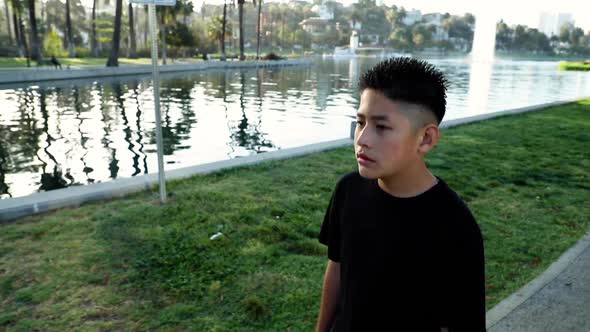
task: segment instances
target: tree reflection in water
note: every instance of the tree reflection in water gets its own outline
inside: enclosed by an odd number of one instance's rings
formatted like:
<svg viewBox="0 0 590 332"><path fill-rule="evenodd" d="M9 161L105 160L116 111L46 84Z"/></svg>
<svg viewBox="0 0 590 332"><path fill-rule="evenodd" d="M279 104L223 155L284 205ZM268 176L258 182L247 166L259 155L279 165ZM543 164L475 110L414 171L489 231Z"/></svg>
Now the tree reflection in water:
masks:
<svg viewBox="0 0 590 332"><path fill-rule="evenodd" d="M100 103L101 118L103 125L103 137L101 140L103 147L108 151L109 155L108 170L109 168L109 177L113 179L117 178L119 168L118 164L119 162L116 155L117 149L111 138L111 135L114 131L115 123L114 125L114 120L110 113L110 107L107 107L108 94L105 88L102 84L98 83L96 86Z"/></svg>
<svg viewBox="0 0 590 332"><path fill-rule="evenodd" d="M40 110L43 122L43 131L45 135L45 146L42 150L49 159L53 163L53 167L49 173L47 169L49 165L47 161L37 153L37 157L42 164L42 170L39 189L41 191L46 191L68 187L73 182L73 178L69 173L65 175L62 172L61 167L54 155L50 152L50 148L55 140L51 134L49 128L49 115L47 109L47 91L43 88L39 88L38 93L39 91ZM63 177L69 178L70 182L69 184Z"/></svg>
<svg viewBox="0 0 590 332"><path fill-rule="evenodd" d="M235 123L230 124L232 145L236 145L258 153L265 152L270 150L275 147L270 140L266 139L264 134L260 129L262 122L261 112L262 108L261 75L258 76L257 83L257 120L254 124L249 120L246 110L246 88L244 71L240 71L239 75L240 83L239 105L241 112L241 118L236 125Z"/></svg>
<svg viewBox="0 0 590 332"><path fill-rule="evenodd" d="M139 87L139 83L136 79L131 85L133 93L132 97L135 103L136 107L136 111L135 115L136 119L136 130L137 138L135 142L138 146L138 153L134 153L133 161L134 169L136 169L136 173L133 173L132 176L138 175L141 171L139 168L139 156L143 155L142 161L143 171L144 175L148 173L147 156L143 151L144 147L142 140L143 138L141 121L142 115L142 111L140 105L139 95L140 95Z"/></svg>
<svg viewBox="0 0 590 332"><path fill-rule="evenodd" d="M183 142L190 137L191 128L197 122L194 111L191 106L192 100L191 92L195 82L190 78L180 78L170 79L163 82L161 88L162 116L162 123L163 151L164 155L173 155L175 151L190 148L190 146L184 145ZM153 144L155 144L155 127L151 135ZM180 110L180 118L174 119L173 116L178 116L176 110Z"/></svg>

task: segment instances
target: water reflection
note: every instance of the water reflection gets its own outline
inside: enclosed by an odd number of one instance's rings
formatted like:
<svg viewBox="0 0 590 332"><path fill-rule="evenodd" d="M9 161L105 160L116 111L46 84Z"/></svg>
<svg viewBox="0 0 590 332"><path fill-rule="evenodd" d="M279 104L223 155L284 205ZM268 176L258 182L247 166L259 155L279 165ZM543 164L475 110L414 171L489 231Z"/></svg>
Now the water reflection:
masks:
<svg viewBox="0 0 590 332"><path fill-rule="evenodd" d="M353 59L349 60L322 60L309 67L231 71L213 71L179 74L162 73L161 103L165 161L166 170L346 137L350 122L358 105L356 86L359 75L375 63L378 59ZM35 192L144 174L157 169L154 109L149 75L137 77L45 82L35 86L22 85L0 88L0 99L4 108L0 114L0 198L22 196ZM500 61L478 68L461 59L430 60L445 72L450 81L446 119L558 100L590 95L590 73L558 72L554 62Z"/></svg>
<svg viewBox="0 0 590 332"><path fill-rule="evenodd" d="M262 119L261 115L262 105L262 92L261 81L262 77L257 77L257 91L258 97L254 100L248 98L256 103L252 106L258 106L256 112L248 112L253 120L248 120L246 97L247 99L246 84L246 78L242 70L239 74L240 83L239 106L241 112L241 116L239 120L230 120L229 123L232 146L239 146L251 152L258 153L268 151L275 148L271 141L265 138L265 134L261 131Z"/></svg>
<svg viewBox="0 0 590 332"><path fill-rule="evenodd" d="M73 182L73 178L68 174L64 175L58 162L50 150L52 143L55 140L51 134L49 128L49 115L47 109L47 92L43 89L39 89L40 110L43 122L43 132L45 135L45 146L37 152L37 158L42 164L39 191L45 191L67 187L69 184L64 178L66 178Z"/></svg>
<svg viewBox="0 0 590 332"><path fill-rule="evenodd" d="M476 60L471 62L469 84L468 105L467 112L462 113L466 116L475 115L485 113L485 111L488 107L488 102L492 67L492 63L488 61L482 61Z"/></svg>

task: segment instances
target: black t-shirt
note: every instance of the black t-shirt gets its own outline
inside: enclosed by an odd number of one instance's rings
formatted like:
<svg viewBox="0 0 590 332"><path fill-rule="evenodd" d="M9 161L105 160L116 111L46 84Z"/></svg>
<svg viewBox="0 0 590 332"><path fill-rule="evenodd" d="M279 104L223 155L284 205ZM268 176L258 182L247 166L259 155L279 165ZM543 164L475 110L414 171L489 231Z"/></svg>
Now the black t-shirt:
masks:
<svg viewBox="0 0 590 332"><path fill-rule="evenodd" d="M376 180L365 179L356 171L340 179L332 196L319 236L320 242L328 246L328 259L341 263L341 297L332 331L440 331L440 327L448 327L450 331L485 332L485 293L483 241L478 225L467 207L457 194L440 179L436 185L420 195L409 198L394 197L381 189Z"/></svg>

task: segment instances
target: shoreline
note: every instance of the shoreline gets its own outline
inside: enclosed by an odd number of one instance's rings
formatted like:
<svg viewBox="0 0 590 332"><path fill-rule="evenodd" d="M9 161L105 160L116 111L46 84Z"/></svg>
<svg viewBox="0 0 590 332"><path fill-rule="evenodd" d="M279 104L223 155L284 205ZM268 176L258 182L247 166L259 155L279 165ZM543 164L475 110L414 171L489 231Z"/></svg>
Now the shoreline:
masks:
<svg viewBox="0 0 590 332"><path fill-rule="evenodd" d="M151 74L153 65L124 65L117 67L95 67L66 69L38 68L15 71L6 71L0 72L0 85L27 83L33 83L43 81L61 81L66 80L105 77L125 76ZM178 63L163 65L158 65L160 74L176 72L199 71L214 69L235 69L269 67L277 67L310 65L313 61L305 59L286 59L288 60L266 61L241 61L206 61L190 63Z"/></svg>

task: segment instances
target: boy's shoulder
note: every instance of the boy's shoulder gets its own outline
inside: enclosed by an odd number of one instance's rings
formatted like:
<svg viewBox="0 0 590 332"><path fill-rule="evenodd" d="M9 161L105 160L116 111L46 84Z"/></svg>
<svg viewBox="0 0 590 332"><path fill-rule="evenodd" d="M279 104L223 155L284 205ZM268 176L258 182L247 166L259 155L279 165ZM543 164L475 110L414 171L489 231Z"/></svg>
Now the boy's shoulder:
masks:
<svg viewBox="0 0 590 332"><path fill-rule="evenodd" d="M359 186L367 183L368 180L364 178L360 175L358 171L353 171L340 177L336 184L336 191L338 192L347 191L351 189L355 189Z"/></svg>
<svg viewBox="0 0 590 332"><path fill-rule="evenodd" d="M438 203L445 206L452 207L455 212L462 214L471 214L470 210L465 202L457 192L446 182L442 178L438 177L439 182L436 186L440 186L440 193L437 197L439 201Z"/></svg>
<svg viewBox="0 0 590 332"><path fill-rule="evenodd" d="M480 233L479 225L477 224L476 220L469 207L456 191L449 186L446 182L439 178L440 184L442 184L445 194L440 196L436 205L442 213L441 218L445 220L444 224L452 230L463 230L463 232L474 233L472 232Z"/></svg>

